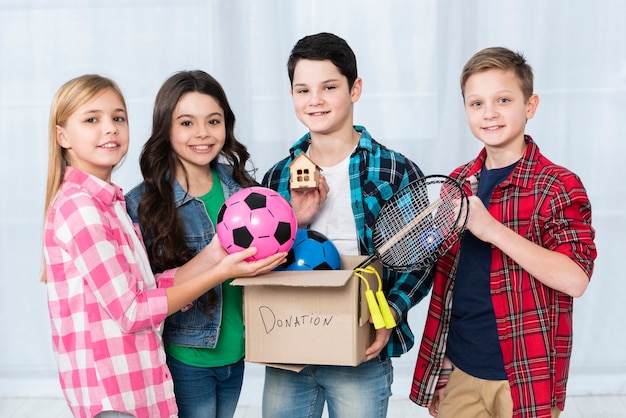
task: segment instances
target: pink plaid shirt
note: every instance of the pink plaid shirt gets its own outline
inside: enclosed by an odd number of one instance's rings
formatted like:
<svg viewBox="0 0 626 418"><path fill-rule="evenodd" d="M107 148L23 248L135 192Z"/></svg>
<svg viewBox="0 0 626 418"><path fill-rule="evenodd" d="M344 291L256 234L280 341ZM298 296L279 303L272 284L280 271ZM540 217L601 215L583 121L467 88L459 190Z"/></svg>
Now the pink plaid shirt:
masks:
<svg viewBox="0 0 626 418"><path fill-rule="evenodd" d="M59 379L69 406L76 417L92 417L101 411L112 410L122 411L140 417L176 417L177 413L171 376L166 364L159 327L167 315L167 300L164 287L172 286L174 270L167 271L157 277L143 278L135 258L133 242L121 223L114 208L116 204L125 205L120 187L104 182L77 169L68 168L61 188L47 215L44 234L44 252L46 263L48 297L53 343L59 369Z"/></svg>

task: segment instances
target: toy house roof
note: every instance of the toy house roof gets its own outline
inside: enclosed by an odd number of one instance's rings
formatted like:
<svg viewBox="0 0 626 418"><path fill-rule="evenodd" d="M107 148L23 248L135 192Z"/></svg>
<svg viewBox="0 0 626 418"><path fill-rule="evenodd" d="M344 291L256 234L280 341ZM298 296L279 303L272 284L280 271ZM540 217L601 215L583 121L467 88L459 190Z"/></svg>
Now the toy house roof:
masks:
<svg viewBox="0 0 626 418"><path fill-rule="evenodd" d="M312 161L304 152L302 152L296 156L292 161L289 166L290 167L297 162L300 163L301 161L304 162L308 161L309 162L317 168L319 168L319 166ZM306 160L301 160L304 158Z"/></svg>

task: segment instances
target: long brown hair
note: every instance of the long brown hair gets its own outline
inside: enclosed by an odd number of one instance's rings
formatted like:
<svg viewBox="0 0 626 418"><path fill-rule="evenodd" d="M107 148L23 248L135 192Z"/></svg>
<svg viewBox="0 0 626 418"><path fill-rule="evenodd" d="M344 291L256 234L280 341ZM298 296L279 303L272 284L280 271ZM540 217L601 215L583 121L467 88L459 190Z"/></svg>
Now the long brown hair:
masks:
<svg viewBox="0 0 626 418"><path fill-rule="evenodd" d="M195 70L175 73L166 80L157 94L153 111L152 134L143 147L140 159L140 166L146 189L138 208L138 214L144 235L150 260L155 270L160 271L182 265L194 256L193 251L185 245L184 234L184 226L175 207L173 183L175 179L174 174L177 167L184 169L171 145L170 135L172 122L172 115L179 101L185 93L196 92L214 97L224 111L226 139L219 156L228 162L232 167L232 178L243 187L258 185L247 173L246 165L250 157L246 147L236 139L234 132L235 116L230 106L225 93L218 81L204 71ZM217 164L217 157L211 164Z"/></svg>

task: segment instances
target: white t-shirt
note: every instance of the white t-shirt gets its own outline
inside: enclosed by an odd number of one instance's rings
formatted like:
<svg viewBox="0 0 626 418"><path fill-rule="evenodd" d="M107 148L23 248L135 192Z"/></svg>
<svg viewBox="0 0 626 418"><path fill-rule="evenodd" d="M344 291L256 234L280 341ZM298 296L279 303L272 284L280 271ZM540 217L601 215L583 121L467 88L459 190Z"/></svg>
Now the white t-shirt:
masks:
<svg viewBox="0 0 626 418"><path fill-rule="evenodd" d="M345 255L359 255L359 248L357 236L356 225L352 210L349 177L349 167L350 155L340 163L332 167L320 167L329 187L329 192L326 200L320 211L310 225L310 229L317 231L325 235L333 242L340 254Z"/></svg>

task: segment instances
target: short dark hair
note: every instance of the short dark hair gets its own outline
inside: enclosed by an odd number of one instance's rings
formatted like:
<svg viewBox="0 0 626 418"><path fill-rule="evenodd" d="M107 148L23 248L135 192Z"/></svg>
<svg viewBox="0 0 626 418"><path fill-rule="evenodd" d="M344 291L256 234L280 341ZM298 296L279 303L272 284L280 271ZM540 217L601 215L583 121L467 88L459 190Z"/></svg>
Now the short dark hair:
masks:
<svg viewBox="0 0 626 418"><path fill-rule="evenodd" d="M521 53L513 51L503 47L490 47L482 50L473 55L464 66L460 79L462 96L464 97L465 89L465 85L469 77L477 73L493 69L497 69L507 71L512 70L519 81L525 100L528 100L533 93L533 70Z"/></svg>
<svg viewBox="0 0 626 418"><path fill-rule="evenodd" d="M323 61L328 60L332 62L347 79L349 88L351 88L358 77L356 58L353 51L345 40L331 33L322 32L317 34L307 36L299 40L294 46L290 54L287 64L289 78L292 85L293 83L293 76L296 64L303 59Z"/></svg>

